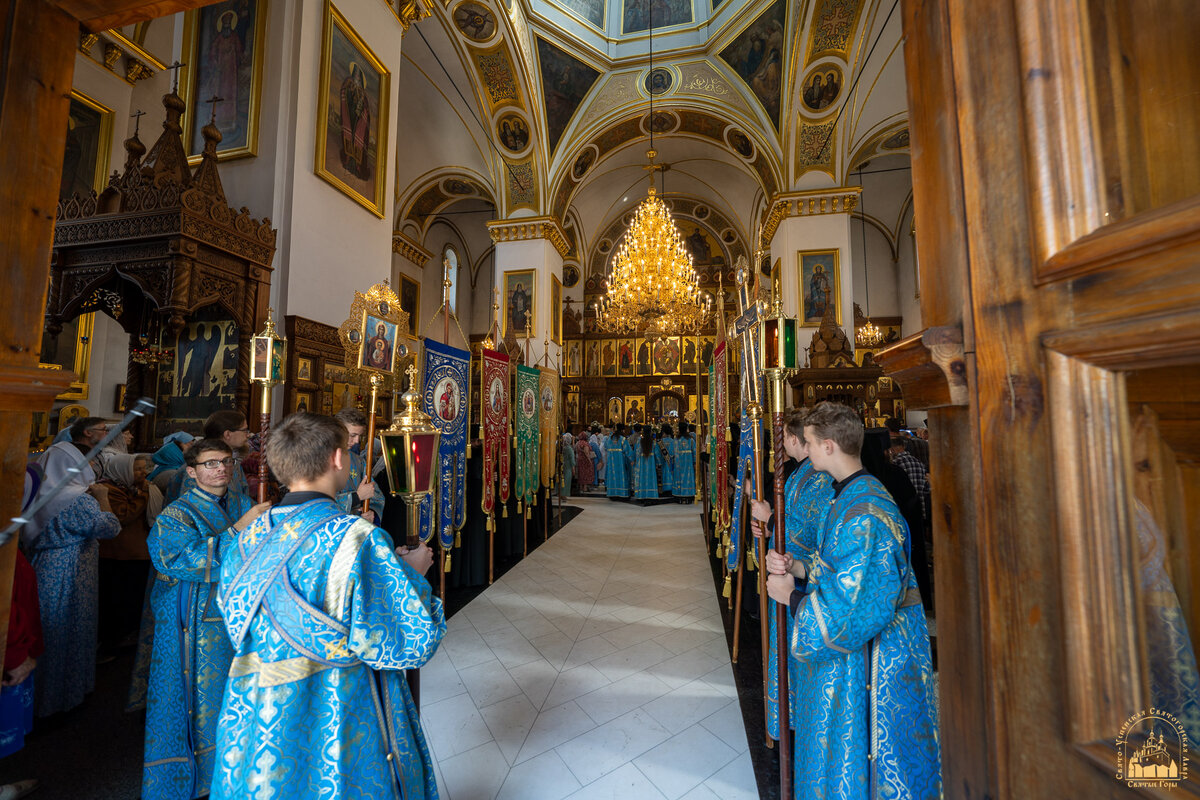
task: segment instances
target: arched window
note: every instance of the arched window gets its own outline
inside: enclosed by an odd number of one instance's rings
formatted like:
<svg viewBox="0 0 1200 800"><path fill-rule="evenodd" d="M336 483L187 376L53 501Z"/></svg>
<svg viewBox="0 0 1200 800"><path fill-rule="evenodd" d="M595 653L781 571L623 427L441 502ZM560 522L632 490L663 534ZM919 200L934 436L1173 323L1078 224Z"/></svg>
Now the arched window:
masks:
<svg viewBox="0 0 1200 800"><path fill-rule="evenodd" d="M448 276L450 283L448 294L449 304L449 310L456 313L456 303L457 275L459 264L458 254L454 248L450 245L446 245L443 254L443 268L447 261L449 265Z"/></svg>

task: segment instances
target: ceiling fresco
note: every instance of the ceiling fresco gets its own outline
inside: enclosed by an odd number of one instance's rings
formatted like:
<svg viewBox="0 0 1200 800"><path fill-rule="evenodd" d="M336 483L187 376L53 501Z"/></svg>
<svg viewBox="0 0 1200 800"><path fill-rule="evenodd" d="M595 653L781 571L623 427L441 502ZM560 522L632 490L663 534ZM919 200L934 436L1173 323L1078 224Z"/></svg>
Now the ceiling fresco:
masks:
<svg viewBox="0 0 1200 800"><path fill-rule="evenodd" d="M601 73L540 37L537 42L542 83L549 152L553 153L571 118Z"/></svg>

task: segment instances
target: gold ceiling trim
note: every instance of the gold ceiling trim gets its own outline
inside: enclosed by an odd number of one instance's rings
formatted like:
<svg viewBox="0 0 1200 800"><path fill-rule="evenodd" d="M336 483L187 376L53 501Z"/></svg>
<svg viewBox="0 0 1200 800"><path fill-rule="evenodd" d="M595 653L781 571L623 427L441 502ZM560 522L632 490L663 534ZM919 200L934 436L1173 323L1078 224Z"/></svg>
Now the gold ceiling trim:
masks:
<svg viewBox="0 0 1200 800"><path fill-rule="evenodd" d="M493 243L544 239L549 241L564 259L570 251L570 245L558 220L553 217L533 217L510 220L494 220L486 223Z"/></svg>
<svg viewBox="0 0 1200 800"><path fill-rule="evenodd" d="M393 233L392 252L398 254L407 259L419 267L423 267L434 255L402 232L396 231Z"/></svg>
<svg viewBox="0 0 1200 800"><path fill-rule="evenodd" d="M861 186L782 193L774 195L764 221L763 239L767 244L772 240L782 220L790 217L841 214L850 214L857 207L862 188Z"/></svg>

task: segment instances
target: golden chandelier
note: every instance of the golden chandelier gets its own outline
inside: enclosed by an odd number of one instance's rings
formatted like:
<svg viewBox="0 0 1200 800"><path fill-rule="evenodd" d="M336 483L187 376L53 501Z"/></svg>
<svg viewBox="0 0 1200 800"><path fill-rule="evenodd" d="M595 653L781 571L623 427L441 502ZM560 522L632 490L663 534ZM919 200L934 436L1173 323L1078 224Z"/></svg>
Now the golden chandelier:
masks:
<svg viewBox="0 0 1200 800"><path fill-rule="evenodd" d="M598 327L607 332L621 334L642 333L648 337L661 338L674 334L699 332L711 312L712 298L699 289L699 278L693 267L691 258L665 204L650 186L647 197L636 210L631 224L615 256L606 292L597 305ZM656 154L652 149L647 154L652 160Z"/></svg>

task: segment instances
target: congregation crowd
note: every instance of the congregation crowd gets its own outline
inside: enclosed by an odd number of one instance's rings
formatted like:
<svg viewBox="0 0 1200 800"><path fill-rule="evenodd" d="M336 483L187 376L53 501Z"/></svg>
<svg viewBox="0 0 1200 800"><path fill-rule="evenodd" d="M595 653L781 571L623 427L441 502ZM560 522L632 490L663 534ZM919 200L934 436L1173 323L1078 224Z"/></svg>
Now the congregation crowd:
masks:
<svg viewBox="0 0 1200 800"><path fill-rule="evenodd" d="M579 494L599 491L611 499L632 499L640 503L669 499L682 503L692 503L696 497L698 447L693 426L686 422L664 422L657 431L649 424L604 426L594 423L574 436L564 432L560 452L560 462L563 479L559 486L563 498L571 495L573 483Z"/></svg>
<svg viewBox="0 0 1200 800"><path fill-rule="evenodd" d="M423 575L433 561L428 547L392 549L391 536L373 524L383 512L384 496L360 453L367 420L360 410L346 409L333 418L297 413L275 428L264 447L250 433L243 413L218 410L205 421L201 438L181 431L167 435L154 453L130 453L131 435L108 436L109 422L93 416L77 420L27 465L23 508L35 510L20 531L0 708L0 757L19 751L38 720L54 721L82 704L95 687L96 665L135 651L126 712L146 711L142 796L145 800L242 795L252 776L231 777L218 787L222 707L237 675L253 677L253 688L237 700L253 707L264 687L280 685L262 677L299 666L319 672L354 655L356 661L380 660L379 643L411 627L428 646L414 649L411 639L392 655L398 673L428 659L445 629L439 605ZM315 503L321 535L338 526L354 530L351 539L372 553L345 555L385 574L395 594L371 599L392 613L372 621L381 629L370 642L355 641L346 630L346 614L368 613L365 607L331 609L299 598L305 587L283 555L250 550L258 527L296 526ZM227 624L235 617L226 605L239 584L228 565L271 558L275 571L254 584L278 589L250 601L247 622L258 623L260 605L280 627L234 640ZM408 690L394 685L389 696L377 698L383 706L395 705L383 732L387 751L421 752L424 746ZM265 731L226 720L232 748L270 751ZM256 503L259 459L267 460L282 495L277 504ZM20 798L37 787L30 779L0 787L0 798ZM291 659L264 660L259 644L279 656L280 640L296 648ZM419 761L395 780L426 784ZM49 502L37 508L38 495L60 486ZM332 591L330 575L308 576ZM355 769L332 780L355 784ZM324 491L297 491L323 481ZM345 730L331 732L330 743L340 742ZM322 774L328 765L315 763L309 769ZM288 527L284 538L304 539ZM304 774L288 779L306 786ZM392 780L380 773L381 789Z"/></svg>

